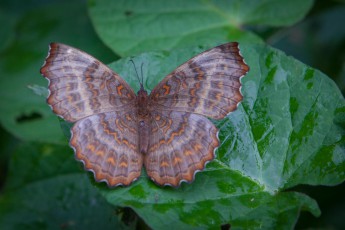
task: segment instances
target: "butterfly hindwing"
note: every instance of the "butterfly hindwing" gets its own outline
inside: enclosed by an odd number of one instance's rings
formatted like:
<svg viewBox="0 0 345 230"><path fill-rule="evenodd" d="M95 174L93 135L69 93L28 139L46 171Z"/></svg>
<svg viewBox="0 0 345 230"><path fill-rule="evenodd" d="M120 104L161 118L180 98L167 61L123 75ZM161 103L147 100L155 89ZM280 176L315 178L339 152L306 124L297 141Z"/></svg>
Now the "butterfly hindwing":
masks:
<svg viewBox="0 0 345 230"><path fill-rule="evenodd" d="M194 180L194 176L197 171L203 170L206 162L211 161L214 157L214 151L219 143L217 136L217 130L213 123L205 117L200 115L190 113L174 111L152 111L151 116L150 146L144 160L145 167L148 175L156 183L160 185L170 185L175 187L179 186L182 181L190 182Z"/></svg>
<svg viewBox="0 0 345 230"><path fill-rule="evenodd" d="M69 144L74 148L76 158L84 163L85 170L93 171L96 181L104 181L111 187L122 185L128 186L130 184L140 176L143 162L143 155L138 152L138 131L136 111L128 111L124 112L114 112L102 113L85 118L75 123L72 129L72 136Z"/></svg>

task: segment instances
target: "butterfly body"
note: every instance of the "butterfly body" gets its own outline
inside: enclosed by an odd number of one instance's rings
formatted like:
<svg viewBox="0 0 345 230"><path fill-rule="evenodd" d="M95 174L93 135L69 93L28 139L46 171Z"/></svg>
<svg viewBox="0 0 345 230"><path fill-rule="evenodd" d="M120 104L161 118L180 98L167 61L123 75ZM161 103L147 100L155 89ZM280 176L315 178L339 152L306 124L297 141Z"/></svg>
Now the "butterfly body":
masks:
<svg viewBox="0 0 345 230"><path fill-rule="evenodd" d="M148 175L156 184L161 185L179 186L183 181L190 182L194 181L195 173L204 169L206 163L214 159L214 153L219 145L218 130L208 118L221 119L237 108L237 104L242 100L240 78L248 72L249 68L244 62L239 50L237 43L229 43L221 45L200 54L180 66L166 77L148 94L142 86L136 95L130 87L121 77L99 61L84 52L64 44L52 43L45 63L41 69L41 74L49 80L49 95L47 101L55 113L70 122L75 122L71 130L70 146L74 149L76 158L84 164L85 169L93 172L96 180L106 182L111 187L122 185L127 186L139 178L143 165Z"/></svg>
<svg viewBox="0 0 345 230"><path fill-rule="evenodd" d="M138 91L137 96L137 104L138 112L137 110L138 120L138 127L139 147L139 152L142 154L146 154L148 150L149 144L149 139L150 121L151 115L149 109L149 100L148 96L147 91L143 89L143 86L140 87L142 88Z"/></svg>

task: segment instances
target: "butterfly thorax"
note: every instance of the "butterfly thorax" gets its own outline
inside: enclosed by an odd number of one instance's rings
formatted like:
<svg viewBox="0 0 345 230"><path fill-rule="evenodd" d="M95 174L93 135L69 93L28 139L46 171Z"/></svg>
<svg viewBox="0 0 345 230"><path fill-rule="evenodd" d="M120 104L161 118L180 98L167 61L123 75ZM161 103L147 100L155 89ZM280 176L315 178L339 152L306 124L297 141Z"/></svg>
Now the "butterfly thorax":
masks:
<svg viewBox="0 0 345 230"><path fill-rule="evenodd" d="M148 95L146 90L142 89L141 88L138 92L137 97L137 105L139 118L140 116L145 117L149 114L148 105Z"/></svg>
<svg viewBox="0 0 345 230"><path fill-rule="evenodd" d="M137 104L138 112L137 110L138 118L138 122L139 142L139 149L140 153L144 154L148 152L147 151L149 146L149 130L150 132L149 123L149 116L150 116L148 104L149 98L147 92L141 87L142 88L138 91L137 98Z"/></svg>

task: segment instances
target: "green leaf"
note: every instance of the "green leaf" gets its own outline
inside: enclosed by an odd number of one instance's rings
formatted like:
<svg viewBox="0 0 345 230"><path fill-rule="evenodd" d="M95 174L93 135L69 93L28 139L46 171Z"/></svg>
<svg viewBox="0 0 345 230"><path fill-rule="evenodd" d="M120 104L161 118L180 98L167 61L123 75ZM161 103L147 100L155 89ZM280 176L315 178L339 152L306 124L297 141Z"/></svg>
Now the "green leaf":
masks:
<svg viewBox="0 0 345 230"><path fill-rule="evenodd" d="M270 191L289 188L297 184L313 184L334 185L343 181L345 176L344 147L345 142L344 134L345 102L343 97L333 81L323 74L276 50L257 46L245 46L242 52L249 57L248 61L252 71L247 78L243 78L245 99L243 103L244 114L239 115L239 122L234 123L236 131L246 125L248 133L241 132L240 139L229 140L228 147L223 157L227 158L229 154L235 154L236 163L229 161L231 168L244 169L251 177L265 184ZM244 143L241 147L246 152L256 152L255 156L251 158L243 157L242 153L237 154L230 152L233 146ZM251 146L246 145L247 141L251 142Z"/></svg>
<svg viewBox="0 0 345 230"><path fill-rule="evenodd" d="M128 188L109 189L105 186L99 186L100 190L109 202L115 205L132 207L152 229L171 228L185 229L194 228L214 228L229 223L236 228L259 228L292 229L301 210L306 210L317 216L321 214L315 201L305 195L291 191L292 187L299 184L324 185L335 185L345 180L345 101L336 85L328 77L279 51L264 45L242 44L240 50L251 69L249 73L242 79L244 99L237 111L233 112L224 120L217 122L220 132L221 145L217 152L217 157L204 171L197 174L193 184L184 184L178 189L167 187L162 188L157 186L147 178L144 172L140 179ZM205 49L200 48L176 50L170 53L158 52L146 53L133 58L138 67L143 62L144 85L151 90L163 77L189 58ZM139 90L139 84L128 57L118 61L110 66L126 80L135 90Z"/></svg>
<svg viewBox="0 0 345 230"><path fill-rule="evenodd" d="M87 17L84 1L76 1L72 2L65 0L55 4L47 4L43 6L27 7L30 9L20 13L16 11L23 11L23 8L15 8L16 4L9 9L3 8L7 12L11 12L14 16L5 18L1 17L2 25L6 25L7 29L1 32L6 34L3 47L0 47L0 121L4 128L19 139L59 143L65 143L67 139L63 136L56 117L46 103L44 97L40 96L33 92L28 88L34 85L42 86L46 87L49 83L40 75L39 70L47 56L49 43L53 41L65 42L71 45L75 45L82 49L87 49L89 53L100 57L102 54L102 60L114 60L115 56L108 51L96 36ZM10 38L17 38L10 42L6 41ZM11 19L10 23L4 20L8 18ZM6 5L10 5L15 1L10 1ZM11 24L14 28L10 29Z"/></svg>
<svg viewBox="0 0 345 230"><path fill-rule="evenodd" d="M182 0L172 1L161 1L157 0L141 1L129 0L115 1L107 0L103 1L89 0L89 12L95 28L101 39L115 52L122 56L126 56L140 53L145 51L162 50L169 50L190 45L194 45L211 44L217 42L224 42L230 40L238 40L257 41L261 40L253 34L240 29L245 25L257 25L286 26L295 23L304 17L312 5L313 0L302 1L280 0L282 1L270 0L260 1L246 0L208 1L194 0L186 1Z"/></svg>
<svg viewBox="0 0 345 230"><path fill-rule="evenodd" d="M21 145L12 155L8 178L5 189L0 197L0 229L97 229L125 229L129 228L120 221L115 209L104 200L99 194L96 189L91 186L85 174L82 174L77 164L73 159L73 154L70 148L66 146L61 146L45 144L35 144L27 143Z"/></svg>

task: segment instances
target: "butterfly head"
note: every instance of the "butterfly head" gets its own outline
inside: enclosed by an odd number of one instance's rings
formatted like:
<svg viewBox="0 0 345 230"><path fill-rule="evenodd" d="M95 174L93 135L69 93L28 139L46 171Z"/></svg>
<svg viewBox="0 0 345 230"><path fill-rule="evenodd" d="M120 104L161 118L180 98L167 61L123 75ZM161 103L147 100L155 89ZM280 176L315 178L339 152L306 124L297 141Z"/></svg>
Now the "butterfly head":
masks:
<svg viewBox="0 0 345 230"><path fill-rule="evenodd" d="M147 103L148 98L148 94L146 90L143 87L141 83L141 87L137 94L137 100L139 105L143 105L143 104Z"/></svg>

